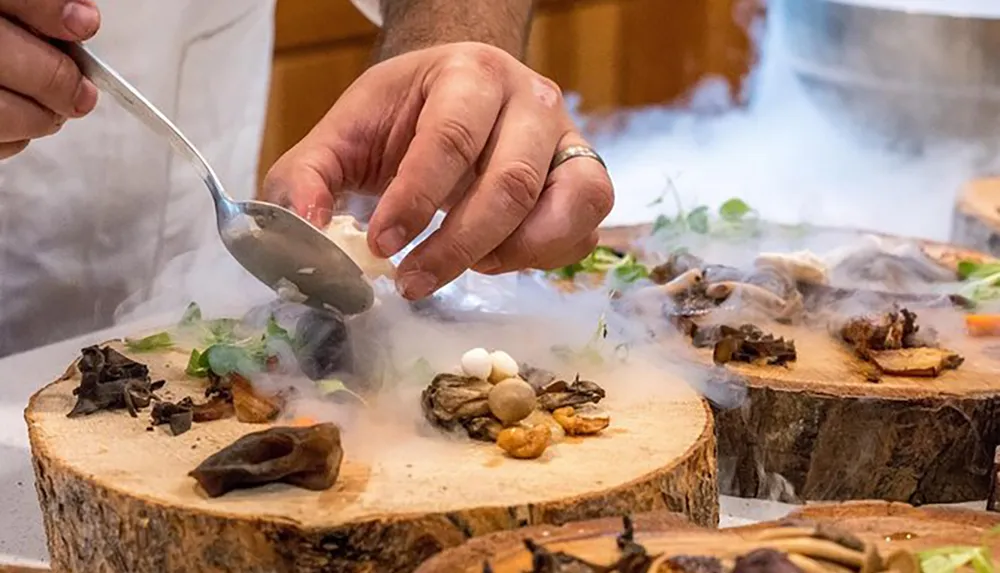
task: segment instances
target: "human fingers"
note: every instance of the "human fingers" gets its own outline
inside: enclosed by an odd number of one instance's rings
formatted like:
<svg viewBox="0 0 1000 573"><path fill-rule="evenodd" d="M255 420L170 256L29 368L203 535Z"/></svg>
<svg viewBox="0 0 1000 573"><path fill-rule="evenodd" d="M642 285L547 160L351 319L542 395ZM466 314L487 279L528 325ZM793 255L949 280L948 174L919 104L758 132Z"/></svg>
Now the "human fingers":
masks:
<svg viewBox="0 0 1000 573"><path fill-rule="evenodd" d="M322 146L315 146L301 143L284 154L269 170L264 179L262 189L265 200L289 209L305 218L320 229L327 225L334 210L336 192L342 188L343 174L339 162L330 150Z"/></svg>
<svg viewBox="0 0 1000 573"><path fill-rule="evenodd" d="M29 98L55 113L67 117L80 117L87 114L96 106L98 93L95 86L84 77L76 65L66 54L27 30L6 19L0 18L0 87ZM10 121L10 117L3 117L3 122Z"/></svg>
<svg viewBox="0 0 1000 573"><path fill-rule="evenodd" d="M94 0L0 0L0 14L11 17L47 37L69 41L84 41L92 37L99 30L101 17Z"/></svg>
<svg viewBox="0 0 1000 573"><path fill-rule="evenodd" d="M24 139L24 141L5 143L0 143L0 160L9 158L21 152L29 145L30 141Z"/></svg>
<svg viewBox="0 0 1000 573"><path fill-rule="evenodd" d="M18 142L24 140L43 137L55 133L62 125L64 118L40 106L36 103L15 93L0 88L0 118L5 118L0 124L0 142Z"/></svg>
<svg viewBox="0 0 1000 573"><path fill-rule="evenodd" d="M589 157L574 157L554 168L549 175L546 186L535 208L518 229L491 253L485 260L478 263L473 269L484 274L499 274L527 268L551 269L563 266L567 256L572 258L580 242L591 235L612 209L614 201L613 185L602 163ZM562 137L558 147L560 151L573 146L589 147L584 139L574 130Z"/></svg>
<svg viewBox="0 0 1000 573"><path fill-rule="evenodd" d="M400 264L398 277L399 289L407 298L422 298L452 280L485 257L514 232L534 208L542 189L554 149L562 134L563 122L551 120L563 111L539 100L534 91L535 86L527 86L515 93L504 109L495 129L495 140L482 173L470 190L449 212L440 229L415 248Z"/></svg>
<svg viewBox="0 0 1000 573"><path fill-rule="evenodd" d="M531 268L542 270L553 270L579 262L593 252L599 242L599 233L595 230L583 240L572 246L567 250L558 255L554 254L546 258L545 261ZM497 273L483 273L486 274L499 274Z"/></svg>
<svg viewBox="0 0 1000 573"><path fill-rule="evenodd" d="M442 68L432 80L411 141L399 164L395 176L387 186L369 222L368 240L370 249L379 256L388 257L397 253L424 230L460 180L477 161L493 129L506 97L503 79L491 53L488 57L476 52L458 57Z"/></svg>

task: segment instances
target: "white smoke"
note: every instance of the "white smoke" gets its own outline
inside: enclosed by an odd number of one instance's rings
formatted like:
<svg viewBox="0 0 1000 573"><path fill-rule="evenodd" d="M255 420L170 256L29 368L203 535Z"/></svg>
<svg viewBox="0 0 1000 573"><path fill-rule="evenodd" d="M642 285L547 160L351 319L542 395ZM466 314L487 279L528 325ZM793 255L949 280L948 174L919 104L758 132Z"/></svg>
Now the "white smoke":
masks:
<svg viewBox="0 0 1000 573"><path fill-rule="evenodd" d="M786 223L860 228L907 236L946 240L950 231L951 215L957 191L972 178L989 172L996 165L996 149L979 144L943 143L927 146L920 152L898 151L844 122L841 115L815 102L807 95L789 66L788 57L796 48L785 44L783 22L771 15L764 34L762 62L753 79L753 97L748 108L708 117L681 110L650 108L633 112L625 130L590 136L608 164L616 190L616 205L606 225L633 224L650 220L649 204L665 191L669 179L685 206L706 205L714 207L731 197L741 197L766 219ZM1000 15L1000 4L986 0L955 2L918 0L914 9L952 9ZM718 108L720 93L714 79L694 91L693 107ZM912 5L914 0L880 0L879 4ZM777 3L770 3L769 14L778 14Z"/></svg>

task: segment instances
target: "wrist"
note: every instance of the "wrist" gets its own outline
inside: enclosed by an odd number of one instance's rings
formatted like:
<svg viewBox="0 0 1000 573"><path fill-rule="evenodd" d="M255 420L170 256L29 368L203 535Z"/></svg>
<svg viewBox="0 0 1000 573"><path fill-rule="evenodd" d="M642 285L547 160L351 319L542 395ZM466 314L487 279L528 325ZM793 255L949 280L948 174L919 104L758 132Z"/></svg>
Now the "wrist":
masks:
<svg viewBox="0 0 1000 573"><path fill-rule="evenodd" d="M383 27L373 57L378 62L409 52L449 43L464 42L477 42L500 48L522 61L525 54L533 7L533 0L467 0L461 3L450 0L382 0Z"/></svg>

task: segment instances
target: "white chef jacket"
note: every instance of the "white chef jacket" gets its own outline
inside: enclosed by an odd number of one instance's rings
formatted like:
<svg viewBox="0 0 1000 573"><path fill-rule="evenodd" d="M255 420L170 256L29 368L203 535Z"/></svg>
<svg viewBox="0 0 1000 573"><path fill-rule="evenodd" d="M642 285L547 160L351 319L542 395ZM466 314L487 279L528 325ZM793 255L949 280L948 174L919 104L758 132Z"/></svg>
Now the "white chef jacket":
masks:
<svg viewBox="0 0 1000 573"><path fill-rule="evenodd" d="M218 239L210 196L190 166L141 124L117 106L110 97L102 96L95 111L85 118L68 122L59 134L33 142L26 151L0 164L0 356L96 330L111 325L116 308L128 297L143 296L168 262ZM215 169L229 192L239 199L255 195L258 156L265 118L273 43L274 0L101 0L102 29L88 45L141 91L185 132ZM366 16L379 25L378 0L352 0Z"/></svg>

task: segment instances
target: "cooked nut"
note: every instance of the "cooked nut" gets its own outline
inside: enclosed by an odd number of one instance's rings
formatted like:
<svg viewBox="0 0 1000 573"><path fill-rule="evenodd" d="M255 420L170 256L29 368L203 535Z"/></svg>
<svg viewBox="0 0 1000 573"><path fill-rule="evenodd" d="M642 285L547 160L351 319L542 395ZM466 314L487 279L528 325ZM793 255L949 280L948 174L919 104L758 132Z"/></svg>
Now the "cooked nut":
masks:
<svg viewBox="0 0 1000 573"><path fill-rule="evenodd" d="M491 372L489 376L489 381L495 383L511 378L517 377L519 373L519 365L510 355L502 351L495 351L490 354L492 365Z"/></svg>
<svg viewBox="0 0 1000 573"><path fill-rule="evenodd" d="M483 380L487 380L491 374L492 368L492 359L490 353L483 348L475 348L466 352L461 359L461 367L465 375Z"/></svg>
<svg viewBox="0 0 1000 573"><path fill-rule="evenodd" d="M522 427L529 428L539 424L545 425L550 429L551 433L550 443L555 444L560 443L565 437L566 433L562 426L555 420L551 413L540 409L536 409L517 425Z"/></svg>
<svg viewBox="0 0 1000 573"><path fill-rule="evenodd" d="M512 457L520 459L531 459L539 457L550 443L551 433L548 427L542 423L526 430L520 427L507 428L501 431L497 439L497 445Z"/></svg>
<svg viewBox="0 0 1000 573"><path fill-rule="evenodd" d="M567 407L556 409L552 414L554 418L562 427L567 435L583 435L596 434L609 426L610 418L607 413L591 405L583 405L579 408Z"/></svg>
<svg viewBox="0 0 1000 573"><path fill-rule="evenodd" d="M491 413L505 425L513 424L527 417L537 406L536 394L534 388L526 382L518 378L509 378L495 384L488 394L488 403Z"/></svg>

